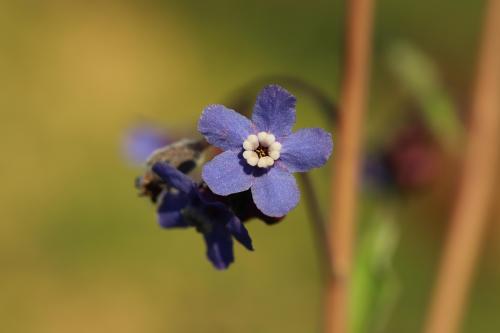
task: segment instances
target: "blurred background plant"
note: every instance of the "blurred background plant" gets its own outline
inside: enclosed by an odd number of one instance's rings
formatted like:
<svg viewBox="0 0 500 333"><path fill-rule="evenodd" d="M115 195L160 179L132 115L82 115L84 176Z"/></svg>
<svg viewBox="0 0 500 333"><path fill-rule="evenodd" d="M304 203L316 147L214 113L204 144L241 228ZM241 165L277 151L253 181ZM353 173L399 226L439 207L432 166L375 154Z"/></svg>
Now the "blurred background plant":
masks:
<svg viewBox="0 0 500 333"><path fill-rule="evenodd" d="M166 129L156 124L143 122L143 123L134 124L125 134L123 141L123 148L124 156L132 165L143 166L147 160L154 151L167 145L175 141L175 136Z"/></svg>
<svg viewBox="0 0 500 333"><path fill-rule="evenodd" d="M141 168L128 162L141 160L128 149L141 142L140 152L173 137L196 135L196 121L203 107L214 102L251 105L258 90L272 79L298 96L298 127L329 127L332 119L325 111L338 101L341 66L343 3L322 1L210 1L99 2L50 0L35 2L0 1L0 104L3 159L0 167L3 189L0 202L0 328L6 332L199 332L319 332L321 325L321 278L304 200L285 220L272 227L257 222L247 225L254 239L255 254L236 249L238 261L228 272L216 273L206 261L197 234L163 231L156 225L154 209L149 202L137 198L132 183ZM465 122L484 1L443 1L437 3L426 1L382 1L377 6L371 92L364 137L365 153L353 295L352 332L417 332L421 327L452 202L463 148ZM462 332L494 333L500 331L498 243L500 211L496 208ZM321 211L326 211L330 167L311 172ZM139 129L146 129L146 141L131 141L141 137Z"/></svg>

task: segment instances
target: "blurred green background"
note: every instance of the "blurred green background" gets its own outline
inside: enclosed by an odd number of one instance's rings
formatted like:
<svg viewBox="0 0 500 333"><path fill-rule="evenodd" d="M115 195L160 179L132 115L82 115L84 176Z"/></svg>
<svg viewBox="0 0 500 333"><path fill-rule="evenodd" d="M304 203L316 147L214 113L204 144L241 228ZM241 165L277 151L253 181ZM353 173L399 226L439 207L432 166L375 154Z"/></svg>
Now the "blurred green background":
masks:
<svg viewBox="0 0 500 333"><path fill-rule="evenodd" d="M150 120L168 128L194 133L199 114L206 104L227 102L240 87L262 76L284 74L298 77L321 88L335 101L339 93L342 47L343 5L338 1L288 1L282 0L228 1L12 1L0 0L0 147L2 154L0 165L0 332L253 332L319 332L321 325L321 280L312 235L303 203L279 225L270 227L256 221L248 224L257 251L250 253L236 245L236 261L227 272L216 272L204 258L204 244L195 232L161 230L156 224L154 208L146 199L139 199L132 180L143 171L127 162L121 150L126 130L141 120ZM483 0L410 1L380 0L377 5L370 107L366 129L367 149L384 144L406 116L400 85L391 71L387 55L393 46L404 41L433 61L438 79L461 113L466 109L473 76ZM389 210L400 233L392 267L398 278L398 294L394 309L383 332L419 332L454 194L454 172L461 149L445 155L448 172L425 191L388 197L377 194L363 196L360 233L368 222L362 218L381 205ZM499 221L500 211L496 208L465 321L464 332L496 333L500 331L500 308ZM298 127L319 126L332 129L309 98L290 88L298 97ZM326 212L329 166L313 172Z"/></svg>

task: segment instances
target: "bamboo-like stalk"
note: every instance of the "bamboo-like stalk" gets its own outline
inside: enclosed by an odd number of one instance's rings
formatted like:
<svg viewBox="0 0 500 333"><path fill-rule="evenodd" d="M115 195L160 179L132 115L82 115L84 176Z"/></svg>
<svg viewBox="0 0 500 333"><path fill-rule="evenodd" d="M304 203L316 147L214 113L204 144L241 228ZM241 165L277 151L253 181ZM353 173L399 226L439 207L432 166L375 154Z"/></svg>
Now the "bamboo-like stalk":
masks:
<svg viewBox="0 0 500 333"><path fill-rule="evenodd" d="M469 289L480 250L486 223L488 210L493 194L494 180L497 171L498 153L498 146L500 135L500 0L491 0L487 3L484 29L479 54L476 80L472 98L470 131L466 151L461 186L451 219L451 224L441 263L424 333L450 333L457 332L463 315Z"/></svg>
<svg viewBox="0 0 500 333"><path fill-rule="evenodd" d="M332 197L329 230L329 241L332 272L331 276L327 282L325 305L325 333L345 333L349 331L349 291L351 276L355 226L359 168L360 164L362 132L362 123L366 102L367 89L368 85L374 0L347 0L344 71L340 101L340 119L334 157L335 172L332 178Z"/></svg>

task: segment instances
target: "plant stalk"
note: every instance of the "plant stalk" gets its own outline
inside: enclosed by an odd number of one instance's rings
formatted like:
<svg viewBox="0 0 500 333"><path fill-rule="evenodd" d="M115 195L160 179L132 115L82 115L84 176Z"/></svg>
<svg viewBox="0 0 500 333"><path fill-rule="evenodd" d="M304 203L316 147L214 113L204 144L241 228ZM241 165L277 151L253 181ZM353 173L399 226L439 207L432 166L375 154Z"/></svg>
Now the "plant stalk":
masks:
<svg viewBox="0 0 500 333"><path fill-rule="evenodd" d="M334 158L335 171L333 174L331 187L332 191L329 231L330 254L332 271L326 287L325 314L325 333L344 333L349 332L349 302L356 214L360 164L361 158L362 125L365 109L369 75L374 0L350 0L346 2L347 7L345 45L345 61L340 103L339 125Z"/></svg>
<svg viewBox="0 0 500 333"><path fill-rule="evenodd" d="M500 0L491 0L487 2L482 40L480 46L475 85L472 98L470 126L461 184L451 218L451 223L441 262L424 332L429 333L457 333L463 316L468 294L482 244L488 213L492 199L497 170L500 121Z"/></svg>

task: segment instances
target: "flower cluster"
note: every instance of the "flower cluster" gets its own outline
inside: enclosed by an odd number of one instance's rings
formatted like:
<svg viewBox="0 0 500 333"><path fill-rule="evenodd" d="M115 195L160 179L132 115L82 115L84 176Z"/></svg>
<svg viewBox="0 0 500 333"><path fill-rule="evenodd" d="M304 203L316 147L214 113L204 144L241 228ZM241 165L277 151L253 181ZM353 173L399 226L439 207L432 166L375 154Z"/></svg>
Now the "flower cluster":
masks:
<svg viewBox="0 0 500 333"><path fill-rule="evenodd" d="M158 209L158 223L165 228L178 228L193 227L204 236L207 248L207 256L214 266L219 269L225 269L234 261L232 236L249 250L253 250L252 242L247 230L237 216L226 205L211 199L209 195L186 175L166 163L155 163L151 169L164 181L168 188L165 192Z"/></svg>
<svg viewBox="0 0 500 333"><path fill-rule="evenodd" d="M304 172L324 165L330 156L333 148L331 135L320 128L303 129L293 133L292 129L296 118L296 98L286 90L276 85L271 85L264 88L257 98L251 120L236 112L222 105L211 105L205 108L198 123L198 129L209 144L222 151L202 167L202 183L197 183L166 161L153 158L149 172L142 178L148 180L140 185L144 193L149 194L148 189L154 188L159 202L158 215L160 225L165 228L180 227L193 227L204 236L207 247L207 257L217 269L225 269L233 260L233 237L249 250L253 249L250 236L242 223L253 217L257 217L269 224L279 221L298 204L300 195L293 173Z"/></svg>

